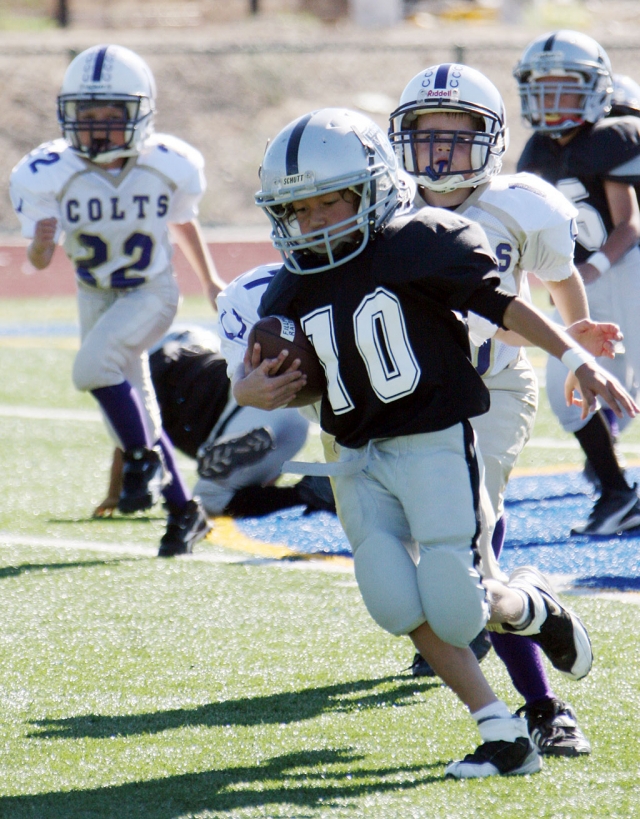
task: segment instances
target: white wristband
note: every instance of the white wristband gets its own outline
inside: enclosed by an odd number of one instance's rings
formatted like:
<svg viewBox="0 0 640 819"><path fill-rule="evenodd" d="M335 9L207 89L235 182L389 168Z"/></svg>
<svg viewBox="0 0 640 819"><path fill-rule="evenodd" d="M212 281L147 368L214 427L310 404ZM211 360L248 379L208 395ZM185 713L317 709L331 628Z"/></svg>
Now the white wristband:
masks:
<svg viewBox="0 0 640 819"><path fill-rule="evenodd" d="M596 268L601 275L607 272L611 268L611 263L606 255L601 250L592 254L587 258L586 262Z"/></svg>
<svg viewBox="0 0 640 819"><path fill-rule="evenodd" d="M561 356L561 362L570 370L575 373L578 368L579 367L586 363L594 363L595 359L590 354L583 350L576 347L571 347Z"/></svg>

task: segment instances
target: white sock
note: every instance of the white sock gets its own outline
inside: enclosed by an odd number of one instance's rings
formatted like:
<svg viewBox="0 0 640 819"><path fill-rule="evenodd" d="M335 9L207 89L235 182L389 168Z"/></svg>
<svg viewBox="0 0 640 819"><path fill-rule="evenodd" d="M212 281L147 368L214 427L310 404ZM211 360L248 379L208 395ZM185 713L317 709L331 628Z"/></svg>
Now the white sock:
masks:
<svg viewBox="0 0 640 819"><path fill-rule="evenodd" d="M483 742L490 742L500 740L513 742L520 737L528 735L526 721L520 718L513 717L505 703L501 701L497 701L471 714L478 724L479 732Z"/></svg>
<svg viewBox="0 0 640 819"><path fill-rule="evenodd" d="M506 705L503 701L497 700L471 714L480 728L481 723L487 720L498 719L511 718L511 713Z"/></svg>

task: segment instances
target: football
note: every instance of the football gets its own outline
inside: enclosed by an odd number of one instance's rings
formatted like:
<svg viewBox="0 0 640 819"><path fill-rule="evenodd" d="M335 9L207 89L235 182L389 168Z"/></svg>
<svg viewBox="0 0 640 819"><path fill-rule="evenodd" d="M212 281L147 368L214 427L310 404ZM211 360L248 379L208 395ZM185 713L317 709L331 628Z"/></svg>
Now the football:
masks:
<svg viewBox="0 0 640 819"><path fill-rule="evenodd" d="M287 406L292 407L300 407L315 403L321 398L326 386L325 372L313 346L297 322L283 316L269 316L257 321L249 333L248 342L249 348L255 343L261 344L261 360L276 358L283 349L289 350L289 361L300 359L299 369L307 376L307 383Z"/></svg>

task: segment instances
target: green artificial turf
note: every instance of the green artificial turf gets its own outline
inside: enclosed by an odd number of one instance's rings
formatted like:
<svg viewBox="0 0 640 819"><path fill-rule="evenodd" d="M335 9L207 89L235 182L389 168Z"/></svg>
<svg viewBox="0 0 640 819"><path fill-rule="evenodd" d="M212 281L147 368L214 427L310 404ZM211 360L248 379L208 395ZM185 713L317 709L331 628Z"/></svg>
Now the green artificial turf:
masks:
<svg viewBox="0 0 640 819"><path fill-rule="evenodd" d="M111 445L90 399L75 393L70 383L74 343L53 337L35 341L0 339L0 438L2 445L0 524L0 693L0 817L45 819L206 817L312 819L318 817L460 819L518 816L557 819L640 816L640 734L635 727L640 704L639 640L636 627L637 597L571 597L571 603L591 630L596 660L590 677L575 684L550 671L556 693L572 702L594 747L591 758L549 760L536 776L457 782L443 780L445 763L474 749L479 740L474 723L459 702L437 679L413 679L406 671L414 653L408 640L383 633L366 614L351 571L280 562L263 562L216 547L215 534L189 558L158 560L154 554L165 523L160 507L147 515L96 521L89 513L105 493ZM482 665L493 688L514 710L522 703L493 652ZM538 424L545 438L559 434L543 400ZM192 302L189 318L206 315ZM31 305L22 303L19 312L26 322ZM34 303L33 311L46 319L43 303ZM9 324L10 311L5 304L1 324ZM554 448L540 450L552 463Z"/></svg>

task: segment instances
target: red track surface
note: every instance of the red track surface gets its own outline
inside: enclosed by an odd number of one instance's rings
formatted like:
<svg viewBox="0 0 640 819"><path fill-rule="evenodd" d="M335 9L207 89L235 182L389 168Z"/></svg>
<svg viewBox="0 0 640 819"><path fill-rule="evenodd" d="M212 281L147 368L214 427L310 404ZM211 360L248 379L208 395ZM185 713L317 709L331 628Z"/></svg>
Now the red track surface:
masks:
<svg viewBox="0 0 640 819"><path fill-rule="evenodd" d="M26 256L26 245L22 243L8 244L0 244L0 298L52 297L75 294L75 278L73 269L62 248L57 247L51 265L44 271L35 270L28 262ZM280 254L272 248L271 242L219 242L209 243L210 250L220 276L227 282L243 272L258 265L280 260ZM182 295L201 295L202 291L199 281L177 247L174 258L174 265Z"/></svg>

